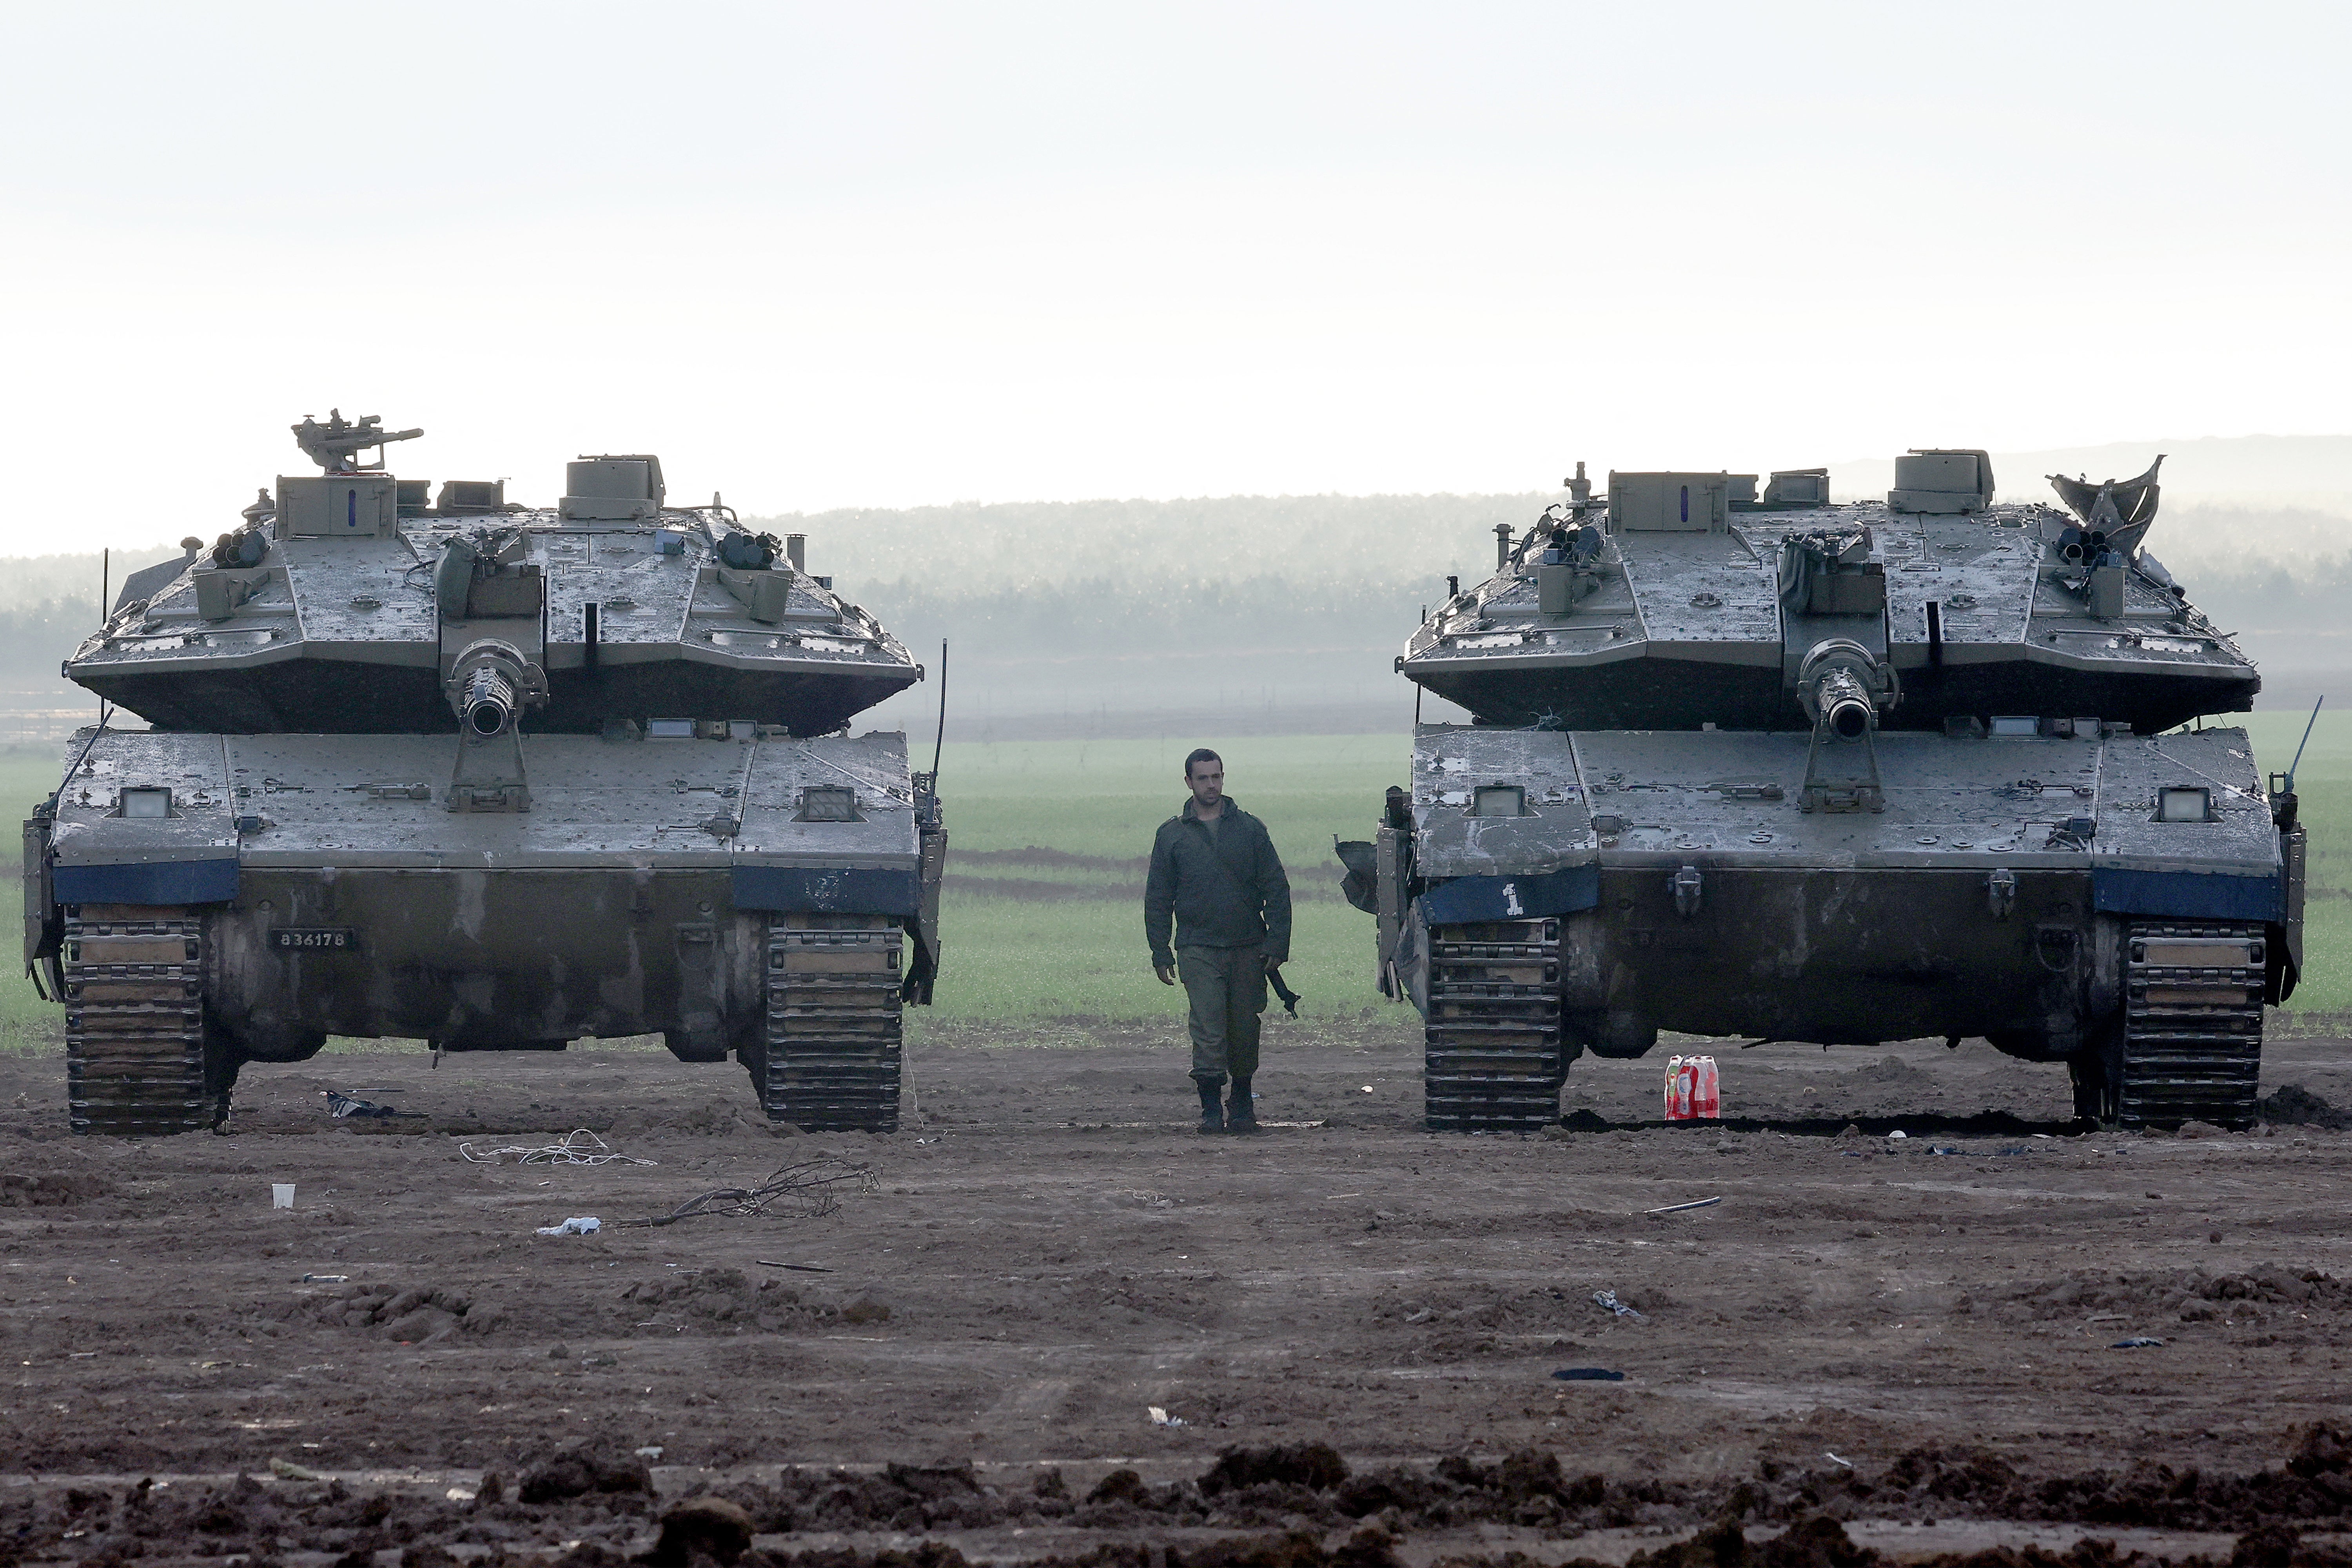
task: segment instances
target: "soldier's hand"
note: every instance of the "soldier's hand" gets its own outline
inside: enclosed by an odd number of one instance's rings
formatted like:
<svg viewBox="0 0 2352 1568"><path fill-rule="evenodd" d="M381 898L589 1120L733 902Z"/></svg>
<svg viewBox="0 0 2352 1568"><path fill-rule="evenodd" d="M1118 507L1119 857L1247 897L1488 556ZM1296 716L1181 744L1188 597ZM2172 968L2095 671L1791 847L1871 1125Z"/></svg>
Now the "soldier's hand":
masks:
<svg viewBox="0 0 2352 1568"><path fill-rule="evenodd" d="M1156 977L1164 984L1174 986L1177 982L1177 971L1174 965L1160 965L1155 967Z"/></svg>

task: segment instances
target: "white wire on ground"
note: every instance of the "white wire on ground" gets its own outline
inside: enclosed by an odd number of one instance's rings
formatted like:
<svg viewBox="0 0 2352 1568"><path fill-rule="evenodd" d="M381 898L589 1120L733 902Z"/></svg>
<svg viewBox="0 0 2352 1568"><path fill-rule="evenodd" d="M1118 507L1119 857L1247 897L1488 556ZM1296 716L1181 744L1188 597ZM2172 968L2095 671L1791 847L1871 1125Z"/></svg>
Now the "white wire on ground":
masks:
<svg viewBox="0 0 2352 1568"><path fill-rule="evenodd" d="M460 1154L468 1162L496 1163L509 1161L524 1164L559 1164L594 1167L613 1163L654 1166L657 1162L614 1152L594 1131L583 1128L572 1131L556 1143L534 1147L511 1145L478 1152L470 1143L459 1144Z"/></svg>

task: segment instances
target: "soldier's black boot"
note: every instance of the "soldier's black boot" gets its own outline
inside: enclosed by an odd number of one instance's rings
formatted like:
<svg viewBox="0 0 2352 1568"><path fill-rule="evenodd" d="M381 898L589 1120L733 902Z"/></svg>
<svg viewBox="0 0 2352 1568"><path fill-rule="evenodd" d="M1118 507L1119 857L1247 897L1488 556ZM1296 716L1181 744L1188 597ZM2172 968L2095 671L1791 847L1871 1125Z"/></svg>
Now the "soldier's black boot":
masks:
<svg viewBox="0 0 2352 1568"><path fill-rule="evenodd" d="M1221 1133L1225 1131L1225 1122L1220 1101L1221 1085L1204 1080L1195 1080L1202 1104L1202 1118L1198 1130L1202 1134Z"/></svg>
<svg viewBox="0 0 2352 1568"><path fill-rule="evenodd" d="M1249 1078L1236 1078L1233 1081L1224 1118L1225 1130L1234 1133L1255 1133L1258 1129L1254 1109L1254 1099Z"/></svg>

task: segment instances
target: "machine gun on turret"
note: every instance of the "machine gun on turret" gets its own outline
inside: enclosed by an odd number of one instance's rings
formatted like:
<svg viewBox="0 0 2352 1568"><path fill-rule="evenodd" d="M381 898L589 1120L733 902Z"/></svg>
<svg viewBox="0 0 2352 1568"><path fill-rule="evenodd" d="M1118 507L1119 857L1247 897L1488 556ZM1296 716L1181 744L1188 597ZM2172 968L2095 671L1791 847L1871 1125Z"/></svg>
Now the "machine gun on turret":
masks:
<svg viewBox="0 0 2352 1568"><path fill-rule="evenodd" d="M379 471L384 467L383 460L362 465L354 461L358 451L392 442L417 438L425 433L421 428L388 432L381 428L382 416L365 416L355 423L344 419L338 409L331 409L330 420L323 425L308 416L291 429L301 450L330 474Z"/></svg>

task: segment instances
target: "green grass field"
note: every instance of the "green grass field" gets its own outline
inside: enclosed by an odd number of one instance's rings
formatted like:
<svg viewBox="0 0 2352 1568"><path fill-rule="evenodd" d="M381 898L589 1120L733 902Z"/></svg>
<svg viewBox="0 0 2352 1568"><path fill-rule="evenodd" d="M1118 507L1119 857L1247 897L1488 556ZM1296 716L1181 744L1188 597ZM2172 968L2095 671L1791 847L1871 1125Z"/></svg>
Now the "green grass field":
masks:
<svg viewBox="0 0 2352 1568"><path fill-rule="evenodd" d="M1139 886L1154 828L1181 803L1181 761L1192 742L1066 742L954 744L947 748L941 773L952 845L942 919L947 963L933 1009L914 1014L917 1029L1020 1023L1027 1038L1055 1020L1135 1021L1181 1017L1181 993L1154 981L1142 939ZM1370 920L1339 901L1331 837L1369 837L1384 787L1406 780L1410 742L1402 734L1202 740L1223 752L1232 795L1267 823L1298 892L1289 982L1306 995L1305 1012L1328 1020L1381 1016L1389 1006L1371 987ZM2297 781L2312 837L2306 980L2291 1005L2295 1012L2352 1011L2352 718L2323 716ZM55 1041L61 1016L18 977L0 982L0 1048ZM59 759L44 749L0 752L0 789L24 811L49 791ZM2263 712L2245 720L2265 770L2284 770L2301 732L2303 716ZM1038 863L1031 849L1090 859L1092 865Z"/></svg>
<svg viewBox="0 0 2352 1568"><path fill-rule="evenodd" d="M988 896L989 882L1013 879L1120 884L1140 881L1141 871L1050 868L972 860L970 852L1000 852L1034 847L1102 858L1142 858L1157 824L1181 805L1182 742L1066 742L950 746L941 771L951 836L952 889L943 904L948 964L933 1016L942 1023L1079 1016L1122 1019L1180 1015L1176 995L1151 979L1142 942L1139 899L1040 900ZM1300 891L1289 980L1324 1016L1359 1015L1387 1005L1371 987L1370 920L1338 900L1331 837L1370 837L1384 787L1406 781L1409 742L1402 735L1205 740L1225 755L1228 786L1236 800L1265 820ZM2352 1009L2352 719L2325 715L2315 730L2297 783L2313 838L2305 984L2291 1005L2296 1012ZM2244 716L2264 769L2284 771L2302 731L2303 715Z"/></svg>
<svg viewBox="0 0 2352 1568"><path fill-rule="evenodd" d="M1127 1019L1181 1016L1181 993L1153 979L1144 942L1139 886L1155 828L1182 804L1181 761L1193 742L1101 741L950 745L940 769L950 834L950 889L942 902L946 970L932 1015L941 1024L1063 1016ZM1293 959L1284 974L1315 1014L1356 1016L1387 1005L1372 987L1370 921L1339 900L1332 837L1370 837L1385 786L1408 781L1410 739L1394 735L1205 740L1225 757L1228 789L1236 802L1265 821L1295 886ZM991 887L1040 880L1130 889L1118 898L1024 899L991 892ZM1034 847L1133 863L1115 868L1065 868L979 858Z"/></svg>

